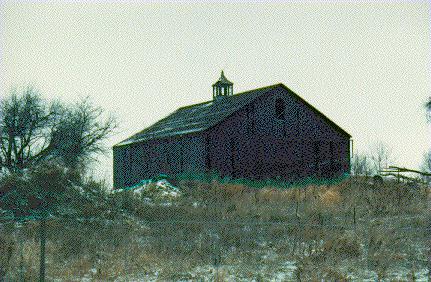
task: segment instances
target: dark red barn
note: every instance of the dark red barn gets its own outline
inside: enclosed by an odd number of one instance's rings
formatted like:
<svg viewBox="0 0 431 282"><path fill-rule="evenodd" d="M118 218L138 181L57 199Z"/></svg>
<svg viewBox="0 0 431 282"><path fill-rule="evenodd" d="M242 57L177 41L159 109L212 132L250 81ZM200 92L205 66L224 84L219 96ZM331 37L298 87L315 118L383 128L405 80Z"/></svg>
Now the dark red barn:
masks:
<svg viewBox="0 0 431 282"><path fill-rule="evenodd" d="M179 173L189 172L196 173L215 172L223 176L254 179L278 178L293 181L308 177L330 178L350 172L350 135L345 131L283 84L277 84L233 95L233 84L227 80L222 71L220 79L213 85L213 100L181 108L149 127L114 146L114 187L119 188L132 185L142 180L153 177L161 173L173 176Z"/></svg>

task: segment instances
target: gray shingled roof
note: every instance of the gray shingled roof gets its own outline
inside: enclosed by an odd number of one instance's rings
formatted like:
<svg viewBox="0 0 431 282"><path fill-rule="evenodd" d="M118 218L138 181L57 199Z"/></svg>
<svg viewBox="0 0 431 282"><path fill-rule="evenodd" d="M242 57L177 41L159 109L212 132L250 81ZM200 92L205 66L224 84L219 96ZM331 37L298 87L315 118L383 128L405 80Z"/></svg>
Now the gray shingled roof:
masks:
<svg viewBox="0 0 431 282"><path fill-rule="evenodd" d="M152 139L156 139L202 131L215 125L262 94L278 86L278 84L266 87L257 89L229 96L221 97L214 101L213 100L206 102L180 108L171 114L145 129L115 145L120 146L133 143Z"/></svg>
<svg viewBox="0 0 431 282"><path fill-rule="evenodd" d="M179 136L191 133L203 131L219 123L238 110L251 102L258 97L278 87L288 88L282 84L276 84L269 86L244 92L230 96L220 97L219 99L180 108L166 117L147 128L139 132L117 144L114 146L121 146L153 139L157 139L174 136ZM299 96L291 92L304 102L316 112L322 116L335 127L347 135L351 136Z"/></svg>

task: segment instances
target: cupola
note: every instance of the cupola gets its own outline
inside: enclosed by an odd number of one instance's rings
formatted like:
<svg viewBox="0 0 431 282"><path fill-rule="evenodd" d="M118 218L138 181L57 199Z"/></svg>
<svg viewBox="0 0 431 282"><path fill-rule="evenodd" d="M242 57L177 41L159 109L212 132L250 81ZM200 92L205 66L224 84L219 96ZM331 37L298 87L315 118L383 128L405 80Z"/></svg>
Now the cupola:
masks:
<svg viewBox="0 0 431 282"><path fill-rule="evenodd" d="M221 75L217 82L216 82L212 85L213 89L213 99L216 99L224 97L233 95L233 83L228 80L225 76L223 71L221 71Z"/></svg>

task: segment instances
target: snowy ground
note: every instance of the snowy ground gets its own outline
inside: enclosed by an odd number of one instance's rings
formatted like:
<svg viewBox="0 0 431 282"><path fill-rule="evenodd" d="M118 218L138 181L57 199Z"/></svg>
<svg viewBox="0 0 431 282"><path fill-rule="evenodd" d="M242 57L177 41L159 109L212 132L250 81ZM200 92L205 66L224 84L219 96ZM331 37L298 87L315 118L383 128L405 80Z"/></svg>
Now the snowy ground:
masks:
<svg viewBox="0 0 431 282"><path fill-rule="evenodd" d="M295 262L289 261L280 264L276 272L265 272L265 265L263 265L259 271L247 274L240 268L227 265L222 265L217 268L210 266L201 266L178 274L178 278L174 281L214 281L217 277L222 281L256 281L298 281L295 271L297 268ZM412 280L412 275L409 269L402 268L388 273L386 278L381 279L382 282L388 281L407 281L428 282L428 270L424 268L415 272L415 280ZM159 276L160 271L155 270L153 273L148 273L128 275L114 280L118 282L127 281L163 281L164 279ZM372 271L364 270L354 273L350 273L346 276L353 281L373 282L378 281L378 274ZM75 280L85 282L90 281L94 281L94 275L97 269L92 269L85 277ZM62 280L53 280L57 282Z"/></svg>

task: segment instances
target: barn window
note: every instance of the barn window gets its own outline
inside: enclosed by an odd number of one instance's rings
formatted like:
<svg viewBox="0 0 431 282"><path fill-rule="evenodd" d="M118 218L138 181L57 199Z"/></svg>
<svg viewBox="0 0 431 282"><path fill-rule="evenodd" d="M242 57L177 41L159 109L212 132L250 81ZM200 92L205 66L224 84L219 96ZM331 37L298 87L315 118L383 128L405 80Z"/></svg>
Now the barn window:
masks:
<svg viewBox="0 0 431 282"><path fill-rule="evenodd" d="M275 103L275 114L277 119L284 120L285 116L285 104L283 99L279 98L278 98Z"/></svg>

